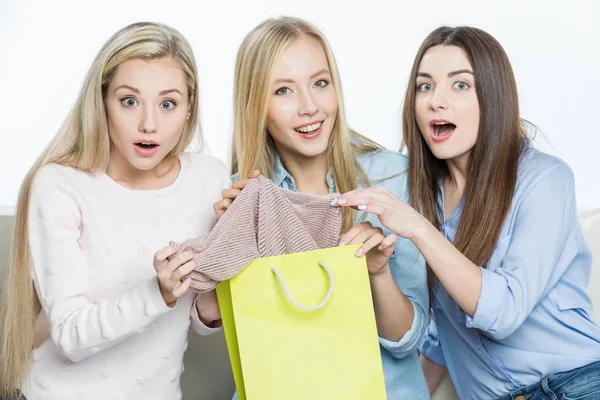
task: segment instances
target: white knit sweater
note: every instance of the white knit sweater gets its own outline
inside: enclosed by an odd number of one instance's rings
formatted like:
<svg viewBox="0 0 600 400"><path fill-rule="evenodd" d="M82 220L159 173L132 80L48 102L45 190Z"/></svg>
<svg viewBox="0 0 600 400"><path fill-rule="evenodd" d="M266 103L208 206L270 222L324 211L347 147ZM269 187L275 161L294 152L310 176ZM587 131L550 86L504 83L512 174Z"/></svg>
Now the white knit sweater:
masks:
<svg viewBox="0 0 600 400"><path fill-rule="evenodd" d="M209 156L185 153L180 156L181 170L175 182L167 188L156 190L131 190L120 185L103 173L91 175L71 168L51 164L43 167L35 180L31 196L29 219L29 233L33 275L38 295L44 307L37 325L48 324L50 335L33 353L33 360L23 392L29 400L181 399L180 378L183 368L183 354L187 344L188 328L203 334L213 331L201 324L196 312L193 293L189 293L172 309L167 307L162 299L153 265L153 254L171 241L179 241L207 233L217 221L212 205L221 198L221 191L230 185L229 172L224 164Z"/></svg>

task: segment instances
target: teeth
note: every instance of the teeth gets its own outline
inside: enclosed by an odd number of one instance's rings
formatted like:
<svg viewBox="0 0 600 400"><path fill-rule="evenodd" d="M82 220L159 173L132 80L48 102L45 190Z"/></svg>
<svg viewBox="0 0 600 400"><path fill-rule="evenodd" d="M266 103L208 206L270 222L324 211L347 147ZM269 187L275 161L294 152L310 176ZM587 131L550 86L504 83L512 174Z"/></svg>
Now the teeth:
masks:
<svg viewBox="0 0 600 400"><path fill-rule="evenodd" d="M445 125L449 123L446 122L439 122L437 123L433 124L435 125Z"/></svg>
<svg viewBox="0 0 600 400"><path fill-rule="evenodd" d="M315 131L320 128L321 124L321 122L319 122L314 124L295 129L297 132L308 133Z"/></svg>

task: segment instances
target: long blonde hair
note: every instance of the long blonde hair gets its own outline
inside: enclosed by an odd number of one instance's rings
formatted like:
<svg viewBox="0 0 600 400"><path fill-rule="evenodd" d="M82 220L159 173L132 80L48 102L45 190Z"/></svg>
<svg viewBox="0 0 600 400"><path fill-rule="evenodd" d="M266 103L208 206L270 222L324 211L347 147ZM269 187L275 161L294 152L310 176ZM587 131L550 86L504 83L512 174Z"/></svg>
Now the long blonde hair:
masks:
<svg viewBox="0 0 600 400"><path fill-rule="evenodd" d="M30 258L28 236L28 216L31 187L37 172L46 164L55 163L89 172L106 170L109 161L111 146L109 139L104 101L104 93L113 78L118 67L125 62L134 59L147 59L170 58L179 63L185 75L189 98L190 115L184 126L180 140L166 158L175 157L186 149L196 136L199 149L203 145L199 122L197 69L191 46L179 32L167 26L153 23L137 23L128 26L115 33L101 49L88 72L76 103L58 132L26 175L20 189L16 211L14 232L9 262L4 281L0 310L3 320L0 330L0 398L13 398L15 389L22 386L23 374L30 361L34 340L35 320L41 309L34 287L30 270Z"/></svg>
<svg viewBox="0 0 600 400"><path fill-rule="evenodd" d="M274 75L273 71L277 64L283 51L292 43L303 36L309 36L317 40L322 46L328 61L333 86L336 91L338 102L337 114L328 148L328 162L332 169L338 192L342 193L355 189L358 183L368 187L368 181L357 161L358 155L374 151L381 148L378 144L350 129L346 121L341 84L338 69L332 50L324 36L316 27L301 19L288 17L282 17L275 19L267 19L257 26L246 36L237 54L234 87L234 130L232 142L232 173L239 173L240 177L246 177L256 168L264 175L272 179L276 149L274 143L267 130L267 119L268 107ZM353 211L349 208L344 208L343 230L347 231L353 224Z"/></svg>

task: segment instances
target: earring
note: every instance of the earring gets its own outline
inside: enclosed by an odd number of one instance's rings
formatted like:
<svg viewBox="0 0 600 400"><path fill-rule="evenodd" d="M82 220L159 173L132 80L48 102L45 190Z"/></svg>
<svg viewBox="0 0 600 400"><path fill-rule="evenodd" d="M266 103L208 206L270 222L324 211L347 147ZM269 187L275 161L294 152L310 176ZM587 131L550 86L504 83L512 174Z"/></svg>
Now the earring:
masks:
<svg viewBox="0 0 600 400"><path fill-rule="evenodd" d="M188 112L186 119L189 120L191 115L191 112Z"/></svg>

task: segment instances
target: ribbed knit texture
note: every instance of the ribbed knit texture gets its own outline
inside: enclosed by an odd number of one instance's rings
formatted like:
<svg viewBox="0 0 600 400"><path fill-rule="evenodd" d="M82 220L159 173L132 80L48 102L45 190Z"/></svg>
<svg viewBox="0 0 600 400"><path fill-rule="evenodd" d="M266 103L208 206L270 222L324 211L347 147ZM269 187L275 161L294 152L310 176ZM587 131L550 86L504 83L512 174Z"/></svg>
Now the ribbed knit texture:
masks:
<svg viewBox="0 0 600 400"><path fill-rule="evenodd" d="M196 269L187 276L191 279L191 288L202 293L214 289L219 282L232 278L239 273L254 259L336 246L339 240L342 221L341 208L335 208L330 205L333 196L319 196L299 193L279 188L270 179L261 176L249 182L209 234L179 243L180 251L192 250L195 254Z"/></svg>

